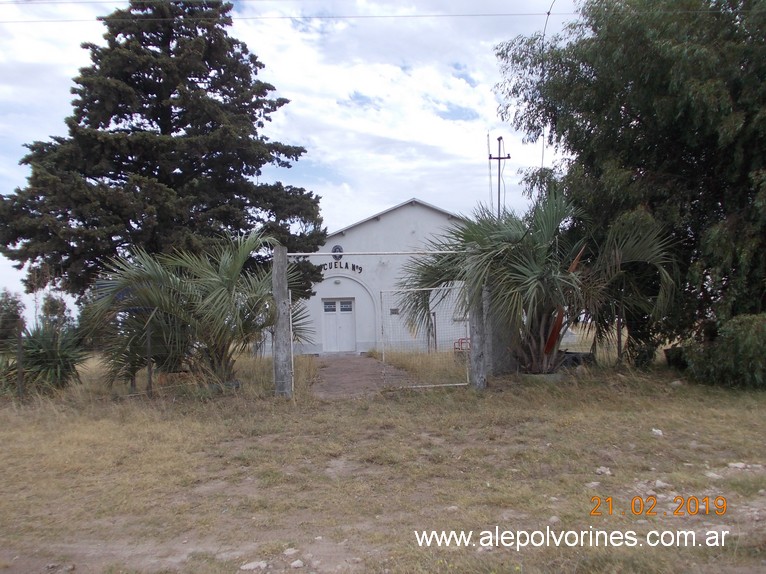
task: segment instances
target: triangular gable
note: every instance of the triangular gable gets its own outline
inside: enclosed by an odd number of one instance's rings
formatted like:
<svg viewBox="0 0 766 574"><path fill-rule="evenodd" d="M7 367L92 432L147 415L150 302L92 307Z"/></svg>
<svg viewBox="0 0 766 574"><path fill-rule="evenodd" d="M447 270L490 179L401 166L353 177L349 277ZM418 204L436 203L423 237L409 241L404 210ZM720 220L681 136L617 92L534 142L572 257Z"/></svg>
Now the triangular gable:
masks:
<svg viewBox="0 0 766 574"><path fill-rule="evenodd" d="M328 243L331 237L340 235L344 235L349 231L365 224L369 222L379 220L385 216L408 206L419 206L435 212L444 216L449 220L463 220L464 218L453 213L423 201L416 198L412 198L408 200L390 208L327 235Z"/></svg>

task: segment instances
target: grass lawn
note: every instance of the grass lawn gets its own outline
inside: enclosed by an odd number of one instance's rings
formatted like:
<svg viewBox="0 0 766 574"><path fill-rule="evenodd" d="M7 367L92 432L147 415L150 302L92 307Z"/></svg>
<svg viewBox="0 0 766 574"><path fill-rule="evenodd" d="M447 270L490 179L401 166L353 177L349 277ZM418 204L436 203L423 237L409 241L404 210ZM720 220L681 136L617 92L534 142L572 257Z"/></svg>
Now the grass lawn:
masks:
<svg viewBox="0 0 766 574"><path fill-rule="evenodd" d="M245 564L255 571L356 572L583 572L661 572L742 573L766 571L766 393L725 390L688 384L675 372L659 369L648 374L594 369L554 381L523 377L495 380L484 394L465 388L384 393L370 398L320 402L308 390L317 370L311 358L301 358L295 401L270 398L267 361L246 360L240 367L243 390L218 397L167 380L154 399L124 396L124 389L105 389L86 371L83 384L54 397L34 397L21 406L7 396L0 406L0 572L134 572L235 573ZM481 546L480 533L502 531L584 532L584 543L522 547ZM473 530L472 547L419 547L414 531ZM647 533L664 533L666 543L680 531L694 531L698 547L648 547ZM632 532L637 544L632 547L589 543L589 537L604 530L616 541ZM707 535L728 531L722 545L705 546Z"/></svg>

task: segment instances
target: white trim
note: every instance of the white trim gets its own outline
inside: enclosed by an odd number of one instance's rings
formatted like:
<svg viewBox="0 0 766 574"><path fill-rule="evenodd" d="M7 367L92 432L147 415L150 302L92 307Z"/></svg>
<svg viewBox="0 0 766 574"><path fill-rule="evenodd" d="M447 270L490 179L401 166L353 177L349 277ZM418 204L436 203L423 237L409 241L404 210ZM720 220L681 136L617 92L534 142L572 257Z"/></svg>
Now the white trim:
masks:
<svg viewBox="0 0 766 574"><path fill-rule="evenodd" d="M465 218L425 202L416 198L411 198L395 206L378 213L327 235L328 239L336 235L343 235L349 230L360 225L373 220L379 220L382 216L399 209L408 205L414 205L418 204L425 207L447 216L450 219L457 219L464 220Z"/></svg>

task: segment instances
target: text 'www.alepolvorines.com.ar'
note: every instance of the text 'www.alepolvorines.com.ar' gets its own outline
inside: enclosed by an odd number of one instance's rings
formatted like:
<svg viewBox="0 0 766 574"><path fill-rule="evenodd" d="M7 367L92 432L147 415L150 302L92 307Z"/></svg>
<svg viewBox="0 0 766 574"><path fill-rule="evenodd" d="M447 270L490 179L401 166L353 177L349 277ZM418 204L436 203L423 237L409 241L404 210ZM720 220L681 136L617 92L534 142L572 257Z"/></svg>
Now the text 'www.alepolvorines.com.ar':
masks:
<svg viewBox="0 0 766 574"><path fill-rule="evenodd" d="M552 530L549 526L544 530L502 530L496 526L494 530L472 531L414 531L418 547L497 547L512 548L518 551L532 547L658 547L724 547L729 530L711 530L700 532L692 530L652 530L642 536L631 530L624 531L596 529L591 526L588 530Z"/></svg>

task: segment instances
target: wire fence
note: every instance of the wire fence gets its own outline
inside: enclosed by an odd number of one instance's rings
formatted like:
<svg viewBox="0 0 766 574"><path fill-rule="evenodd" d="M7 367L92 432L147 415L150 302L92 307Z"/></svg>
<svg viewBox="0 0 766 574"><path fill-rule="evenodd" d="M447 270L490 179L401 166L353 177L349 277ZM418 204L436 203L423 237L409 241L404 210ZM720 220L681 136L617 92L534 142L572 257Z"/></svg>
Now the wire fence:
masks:
<svg viewBox="0 0 766 574"><path fill-rule="evenodd" d="M416 379L417 387L453 386L469 384L469 357L470 349L469 324L463 287L457 286L452 288L426 289L387 290L380 292L381 336L384 382L394 381L399 370L404 369ZM422 311L417 320L407 310L413 301L417 301Z"/></svg>

